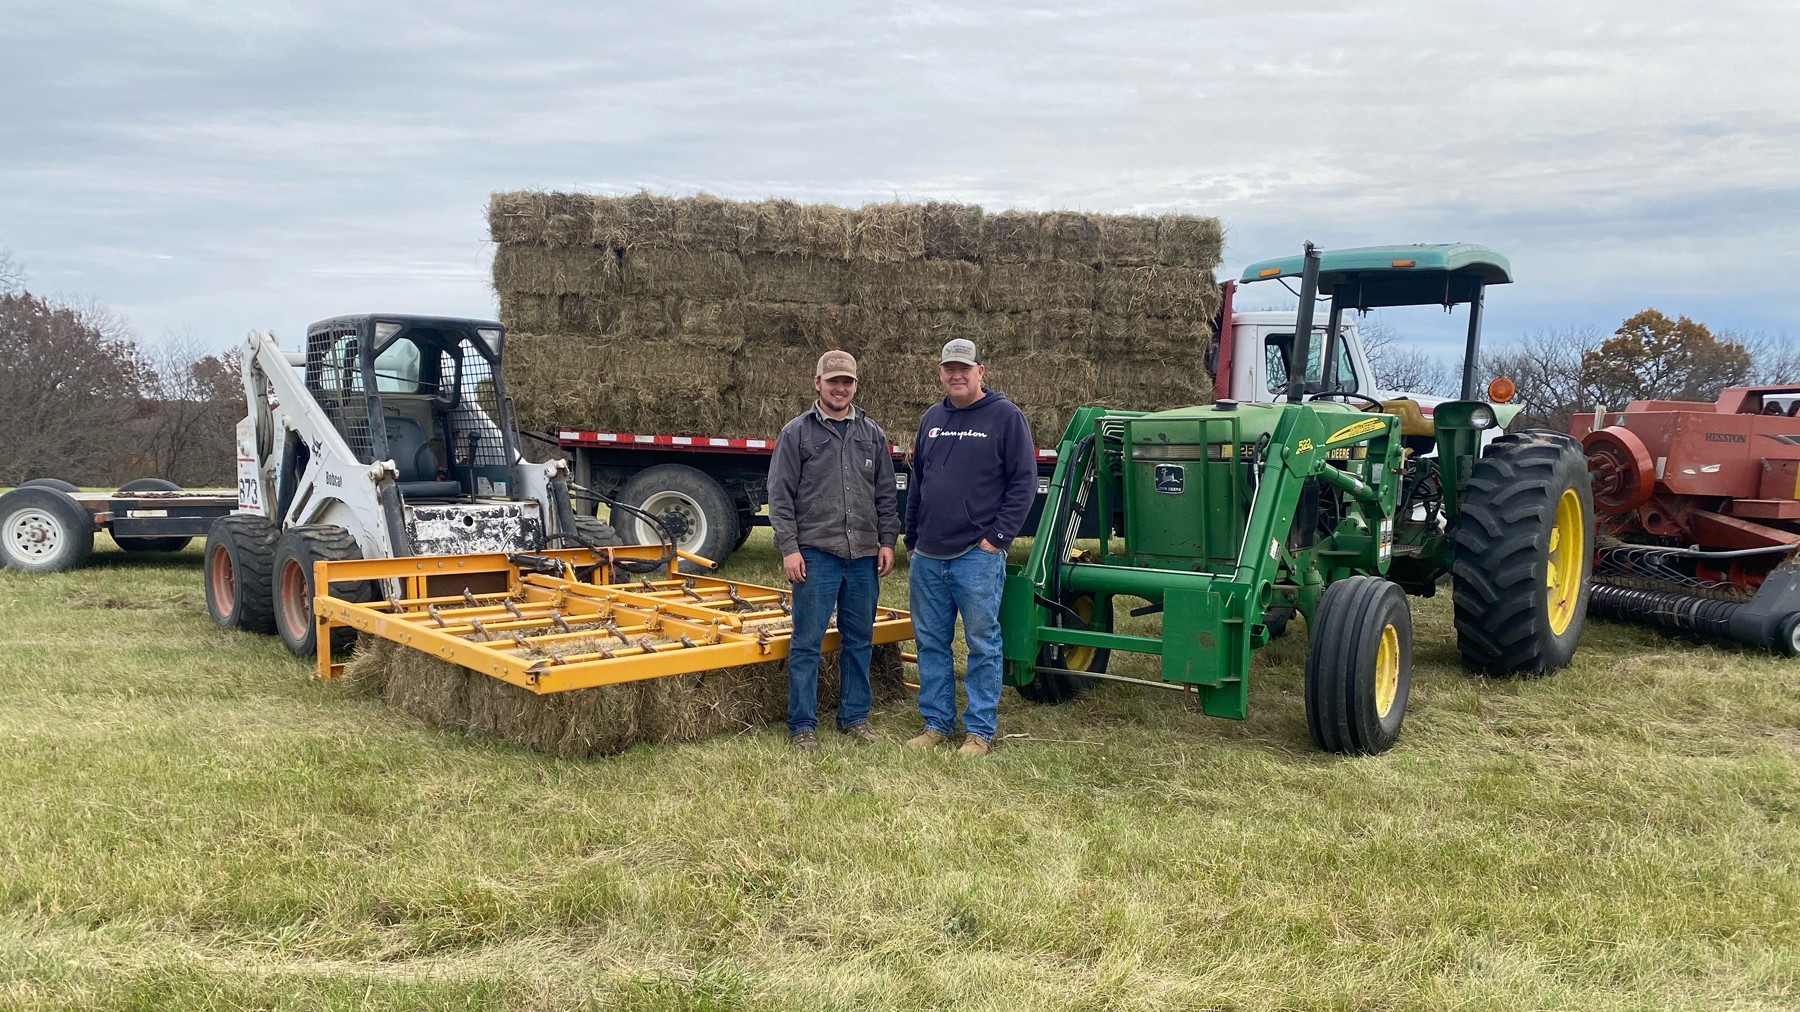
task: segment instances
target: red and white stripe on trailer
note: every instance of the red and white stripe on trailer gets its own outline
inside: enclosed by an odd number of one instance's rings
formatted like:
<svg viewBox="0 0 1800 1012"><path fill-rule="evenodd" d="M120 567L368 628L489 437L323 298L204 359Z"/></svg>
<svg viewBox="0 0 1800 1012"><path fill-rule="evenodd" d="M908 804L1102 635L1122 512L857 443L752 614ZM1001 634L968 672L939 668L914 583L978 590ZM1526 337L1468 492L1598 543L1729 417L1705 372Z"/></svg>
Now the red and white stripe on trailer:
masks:
<svg viewBox="0 0 1800 1012"><path fill-rule="evenodd" d="M769 455L773 452L774 440L762 439L602 432L594 431L562 430L558 434L560 444L565 447L602 447L651 446L700 451L705 450ZM1039 461L1053 461L1057 459L1057 451L1039 448L1035 451ZM890 444L890 453L896 457L902 457L905 451L898 445Z"/></svg>

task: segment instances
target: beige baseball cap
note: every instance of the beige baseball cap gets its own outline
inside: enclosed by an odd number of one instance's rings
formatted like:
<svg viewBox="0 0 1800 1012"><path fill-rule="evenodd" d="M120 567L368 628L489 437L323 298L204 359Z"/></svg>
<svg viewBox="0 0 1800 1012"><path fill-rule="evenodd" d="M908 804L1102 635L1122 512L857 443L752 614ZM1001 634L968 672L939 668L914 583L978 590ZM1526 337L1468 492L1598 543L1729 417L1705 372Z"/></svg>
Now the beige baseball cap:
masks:
<svg viewBox="0 0 1800 1012"><path fill-rule="evenodd" d="M850 353L840 350L826 351L819 359L815 371L815 377L827 379L841 377L857 378L857 362Z"/></svg>
<svg viewBox="0 0 1800 1012"><path fill-rule="evenodd" d="M971 341L959 338L951 340L944 344L941 350L940 364L953 363L963 363L973 366L981 364L975 344Z"/></svg>

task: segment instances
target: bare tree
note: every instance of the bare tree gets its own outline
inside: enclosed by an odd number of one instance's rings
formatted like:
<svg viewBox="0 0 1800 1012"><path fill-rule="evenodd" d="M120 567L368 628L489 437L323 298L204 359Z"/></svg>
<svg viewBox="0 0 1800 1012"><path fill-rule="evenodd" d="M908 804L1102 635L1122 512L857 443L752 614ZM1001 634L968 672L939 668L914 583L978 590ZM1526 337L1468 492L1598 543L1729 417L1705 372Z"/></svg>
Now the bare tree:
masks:
<svg viewBox="0 0 1800 1012"><path fill-rule="evenodd" d="M1458 377L1455 368L1441 359L1417 348L1407 346L1398 334L1378 316L1369 313L1357 322L1357 334L1374 372L1375 385L1384 391L1407 392L1447 396L1454 394L1458 385Z"/></svg>
<svg viewBox="0 0 1800 1012"><path fill-rule="evenodd" d="M1601 343L1600 330L1592 326L1537 330L1527 335L1517 344L1484 357L1480 371L1484 381L1503 375L1513 380L1517 389L1516 400L1523 409L1514 427L1521 428L1541 427L1567 431L1571 417L1577 411L1593 409L1594 399L1583 383L1581 364L1584 357Z"/></svg>
<svg viewBox="0 0 1800 1012"><path fill-rule="evenodd" d="M1749 350L1753 362L1749 382L1759 385L1800 385L1800 348L1784 335L1771 335L1764 333L1741 334L1723 330L1718 336L1723 340L1731 340L1743 345Z"/></svg>
<svg viewBox="0 0 1800 1012"><path fill-rule="evenodd" d="M24 289L27 279L23 266L16 261L10 248L0 246L0 294L16 294Z"/></svg>
<svg viewBox="0 0 1800 1012"><path fill-rule="evenodd" d="M81 483L100 483L108 479L150 371L128 334L119 335L116 318L95 319L80 309L21 293L0 295L0 420L0 484L15 484L34 477L59 477Z"/></svg>
<svg viewBox="0 0 1800 1012"><path fill-rule="evenodd" d="M245 412L239 357L235 350L219 356L203 352L191 331L175 331L168 335L152 361L153 373L146 385L133 430L133 447L143 472L186 486L230 484L234 469L235 423Z"/></svg>

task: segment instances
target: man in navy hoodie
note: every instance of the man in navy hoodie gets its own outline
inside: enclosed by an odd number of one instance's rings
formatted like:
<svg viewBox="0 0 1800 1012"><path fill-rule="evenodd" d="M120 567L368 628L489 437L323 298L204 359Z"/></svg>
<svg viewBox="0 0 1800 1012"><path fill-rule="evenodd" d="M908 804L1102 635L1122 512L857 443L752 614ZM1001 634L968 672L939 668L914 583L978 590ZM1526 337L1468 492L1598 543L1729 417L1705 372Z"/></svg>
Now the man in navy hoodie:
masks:
<svg viewBox="0 0 1800 1012"><path fill-rule="evenodd" d="M920 676L919 707L926 729L906 746L924 749L949 740L955 730L955 684L951 649L956 618L962 616L968 653L963 721L967 734L960 751L973 755L987 754L997 728L997 707L1002 684L1002 646L999 618L1007 549L1021 528L1036 494L1036 453L1027 419L1005 396L982 385L985 371L973 342L958 338L943 345L938 373L946 398L926 411L915 436L904 539L911 559L909 588Z"/></svg>

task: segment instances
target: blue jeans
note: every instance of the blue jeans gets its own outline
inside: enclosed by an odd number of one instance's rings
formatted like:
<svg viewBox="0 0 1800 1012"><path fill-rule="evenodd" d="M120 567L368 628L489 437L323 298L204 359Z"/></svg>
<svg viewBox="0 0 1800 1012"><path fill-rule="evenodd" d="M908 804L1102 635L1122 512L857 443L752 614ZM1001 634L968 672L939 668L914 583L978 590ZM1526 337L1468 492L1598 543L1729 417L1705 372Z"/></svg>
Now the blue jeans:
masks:
<svg viewBox="0 0 1800 1012"><path fill-rule="evenodd" d="M802 546L806 580L792 584L793 630L788 658L788 727L790 735L817 729L817 687L822 641L835 607L840 643L840 701L835 715L840 732L867 720L871 705L870 672L872 636L878 596L877 558L873 556L852 560L824 551Z"/></svg>
<svg viewBox="0 0 1800 1012"><path fill-rule="evenodd" d="M949 736L955 728L955 692L952 647L956 617L961 614L969 657L964 682L967 701L962 717L965 730L991 742L997 730L997 710L1002 684L1002 640L998 616L1005 576L1005 556L976 547L953 560L935 560L914 552L910 561L909 589L920 679L919 708L927 728Z"/></svg>

